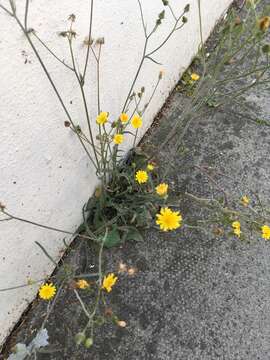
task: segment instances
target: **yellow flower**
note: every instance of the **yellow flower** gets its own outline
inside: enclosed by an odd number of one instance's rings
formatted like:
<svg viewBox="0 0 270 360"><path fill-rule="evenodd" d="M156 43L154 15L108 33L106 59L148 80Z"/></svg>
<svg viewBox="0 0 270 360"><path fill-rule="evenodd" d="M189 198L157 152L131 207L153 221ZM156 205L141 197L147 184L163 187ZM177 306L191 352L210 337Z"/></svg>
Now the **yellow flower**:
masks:
<svg viewBox="0 0 270 360"><path fill-rule="evenodd" d="M270 26L270 18L269 16L265 16L263 17L260 19L259 19L258 23L260 30L265 32L266 31L267 31Z"/></svg>
<svg viewBox="0 0 270 360"><path fill-rule="evenodd" d="M150 163L147 165L147 170L152 171L154 170L154 165Z"/></svg>
<svg viewBox="0 0 270 360"><path fill-rule="evenodd" d="M193 81L197 81L201 78L200 77L198 74L194 73L191 74L191 78Z"/></svg>
<svg viewBox="0 0 270 360"><path fill-rule="evenodd" d="M112 273L108 274L105 278L104 276L102 288L106 290L107 292L111 292L112 290L112 288L115 284L118 278L119 277L117 277Z"/></svg>
<svg viewBox="0 0 270 360"><path fill-rule="evenodd" d="M81 279L77 281L76 284L79 289L85 289L89 287L89 283L85 280L83 279Z"/></svg>
<svg viewBox="0 0 270 360"><path fill-rule="evenodd" d="M131 125L136 129L140 128L142 125L142 120L140 116L136 115L132 118L131 123Z"/></svg>
<svg viewBox="0 0 270 360"><path fill-rule="evenodd" d="M262 231L262 238L266 240L269 240L270 238L270 227L266 225L264 225L264 227L263 225L261 229Z"/></svg>
<svg viewBox="0 0 270 360"><path fill-rule="evenodd" d="M236 236L240 237L241 233L241 225L239 221L234 221L232 224L233 231Z"/></svg>
<svg viewBox="0 0 270 360"><path fill-rule="evenodd" d="M97 116L96 120L97 124L101 125L105 124L108 120L108 114L109 116L108 112L102 112Z"/></svg>
<svg viewBox="0 0 270 360"><path fill-rule="evenodd" d="M148 176L147 172L142 170L138 170L136 173L135 177L137 182L140 184L145 183L148 181Z"/></svg>
<svg viewBox="0 0 270 360"><path fill-rule="evenodd" d="M120 117L120 121L123 123L126 123L129 119L128 115L125 113L121 113Z"/></svg>
<svg viewBox="0 0 270 360"><path fill-rule="evenodd" d="M162 183L158 185L155 189L156 189L156 193L160 196L164 196L167 195L168 189L168 184L164 183Z"/></svg>
<svg viewBox="0 0 270 360"><path fill-rule="evenodd" d="M166 208L162 208L161 207L160 214L155 215L157 216L156 224L159 225L161 230L166 231L170 230L168 231L174 230L180 227L181 225L182 217L179 211L175 212L167 207Z"/></svg>
<svg viewBox="0 0 270 360"><path fill-rule="evenodd" d="M51 282L50 284L46 283L47 284L42 285L39 290L39 296L40 298L45 300L49 300L54 297L54 296L56 292L56 288Z"/></svg>
<svg viewBox="0 0 270 360"><path fill-rule="evenodd" d="M114 143L118 145L122 143L124 139L124 136L121 134L115 134L113 139Z"/></svg>
<svg viewBox="0 0 270 360"><path fill-rule="evenodd" d="M243 205L243 206L247 207L249 205L250 201L249 197L245 195L244 195L241 200L241 201Z"/></svg>

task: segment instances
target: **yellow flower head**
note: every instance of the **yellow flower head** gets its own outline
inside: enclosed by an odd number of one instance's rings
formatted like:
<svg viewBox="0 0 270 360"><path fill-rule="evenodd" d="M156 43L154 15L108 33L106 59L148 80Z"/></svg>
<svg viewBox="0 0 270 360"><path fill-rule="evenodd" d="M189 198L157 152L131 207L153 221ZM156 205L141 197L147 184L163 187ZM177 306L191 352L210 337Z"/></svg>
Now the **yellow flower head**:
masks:
<svg viewBox="0 0 270 360"><path fill-rule="evenodd" d="M159 225L161 230L166 231L170 230L168 231L174 230L180 227L181 225L182 217L179 211L176 212L171 210L171 209L167 207L165 208L161 208L160 212L161 213L156 215L157 217L156 224Z"/></svg>
<svg viewBox="0 0 270 360"><path fill-rule="evenodd" d="M114 143L118 145L122 143L124 139L124 136L121 134L115 134L113 138Z"/></svg>
<svg viewBox="0 0 270 360"><path fill-rule="evenodd" d="M241 233L242 233L241 230L241 225L239 221L234 221L232 224L233 231L236 236L240 237Z"/></svg>
<svg viewBox="0 0 270 360"><path fill-rule="evenodd" d="M263 17L260 19L259 19L258 23L260 30L264 32L267 31L270 26L270 18L269 16L265 16Z"/></svg>
<svg viewBox="0 0 270 360"><path fill-rule="evenodd" d="M96 120L97 124L101 125L105 124L108 120L108 116L109 116L108 112L102 112L97 116Z"/></svg>
<svg viewBox="0 0 270 360"><path fill-rule="evenodd" d="M56 287L51 283L50 284L46 283L47 284L42 285L39 290L39 296L41 299L48 300L52 299L55 295L56 291Z"/></svg>
<svg viewBox="0 0 270 360"><path fill-rule="evenodd" d="M108 274L105 278L104 276L102 287L104 289L108 292L111 292L112 290L112 288L115 284L118 278L119 277L117 277L112 273Z"/></svg>
<svg viewBox="0 0 270 360"><path fill-rule="evenodd" d="M148 176L147 172L142 170L138 170L136 173L135 177L136 181L140 184L145 183L148 181Z"/></svg>
<svg viewBox="0 0 270 360"><path fill-rule="evenodd" d="M76 284L79 289L85 289L89 287L89 283L85 280L83 279L81 279L77 281Z"/></svg>
<svg viewBox="0 0 270 360"><path fill-rule="evenodd" d="M158 185L155 189L156 189L156 193L160 196L164 196L167 195L168 189L168 184L164 183L162 183Z"/></svg>
<svg viewBox="0 0 270 360"><path fill-rule="evenodd" d="M131 123L131 125L136 129L140 128L142 125L142 120L140 116L136 115L132 118Z"/></svg>
<svg viewBox="0 0 270 360"><path fill-rule="evenodd" d="M129 119L128 115L125 113L121 113L120 117L120 121L123 123L126 123Z"/></svg>
<svg viewBox="0 0 270 360"><path fill-rule="evenodd" d="M149 171L153 171L155 167L154 166L153 164L149 163L147 166L147 170Z"/></svg>
<svg viewBox="0 0 270 360"><path fill-rule="evenodd" d="M191 76L192 81L198 81L200 79L200 75L196 74L197 73L192 73Z"/></svg>
<svg viewBox="0 0 270 360"><path fill-rule="evenodd" d="M262 238L266 240L269 240L270 238L270 227L266 225L264 225L264 227L263 225L261 229L262 231Z"/></svg>
<svg viewBox="0 0 270 360"><path fill-rule="evenodd" d="M245 195L244 195L241 200L241 202L243 205L243 206L247 207L249 205L250 201L249 197Z"/></svg>

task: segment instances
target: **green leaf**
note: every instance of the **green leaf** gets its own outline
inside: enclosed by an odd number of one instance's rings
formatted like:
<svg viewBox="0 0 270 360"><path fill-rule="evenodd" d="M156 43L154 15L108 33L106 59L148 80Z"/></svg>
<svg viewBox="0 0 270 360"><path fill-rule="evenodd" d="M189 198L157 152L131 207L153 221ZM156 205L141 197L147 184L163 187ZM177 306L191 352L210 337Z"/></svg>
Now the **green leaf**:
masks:
<svg viewBox="0 0 270 360"><path fill-rule="evenodd" d="M123 241L135 241L142 242L144 239L138 229L135 227L129 226L131 227L126 227L124 231L126 231L125 232L122 238Z"/></svg>
<svg viewBox="0 0 270 360"><path fill-rule="evenodd" d="M119 245L121 243L121 239L120 234L116 226L114 226L114 228L110 231L108 233L105 241L104 244L105 247L110 248Z"/></svg>

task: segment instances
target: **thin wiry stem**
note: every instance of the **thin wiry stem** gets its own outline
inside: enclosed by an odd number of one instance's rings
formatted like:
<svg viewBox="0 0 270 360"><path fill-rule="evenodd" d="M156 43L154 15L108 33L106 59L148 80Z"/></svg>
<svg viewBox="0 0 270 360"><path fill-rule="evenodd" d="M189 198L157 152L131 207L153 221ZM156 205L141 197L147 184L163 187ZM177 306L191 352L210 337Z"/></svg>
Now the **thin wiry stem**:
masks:
<svg viewBox="0 0 270 360"><path fill-rule="evenodd" d="M36 33L34 30L32 33L37 39L47 50L52 56L62 64L69 69L69 70L74 71L74 68L68 65L62 60L47 46L40 38Z"/></svg>
<svg viewBox="0 0 270 360"><path fill-rule="evenodd" d="M185 10L177 19L172 29L165 39L162 42L162 43L153 50L146 55L148 57L155 53L156 52L166 44L167 42L171 37L176 30L178 30L183 27L184 23L179 27L177 27L177 26L179 22L183 17L185 13Z"/></svg>
<svg viewBox="0 0 270 360"><path fill-rule="evenodd" d="M28 17L29 5L29 0L26 0L25 7L25 13L24 22L24 26L26 30L27 32L28 30L28 23L27 25L28 21Z"/></svg>
<svg viewBox="0 0 270 360"><path fill-rule="evenodd" d="M36 222L23 218L15 216L14 215L9 213L5 210L2 210L2 214L3 213L10 218L6 220L15 220L30 224L38 227L62 233L74 236L76 235L83 238L87 239L96 240L88 236L80 234L77 234L73 232L68 231L54 227L46 225Z"/></svg>
<svg viewBox="0 0 270 360"><path fill-rule="evenodd" d="M140 0L138 0L139 7L140 11L140 18L141 16L142 25L144 30L145 38L147 38L147 33L146 26L143 13L141 4Z"/></svg>
<svg viewBox="0 0 270 360"><path fill-rule="evenodd" d="M87 51L85 63L84 69L82 77L82 81L84 82L86 74L88 64L89 60L89 55L91 46L92 28L93 18L94 4L94 0L91 0L90 18L89 23L89 29L88 38Z"/></svg>
<svg viewBox="0 0 270 360"><path fill-rule="evenodd" d="M9 15L13 17L14 16L13 13L4 6L0 4L0 8L1 8Z"/></svg>
<svg viewBox="0 0 270 360"><path fill-rule="evenodd" d="M95 144L91 127L90 118L87 103L82 80L79 75L76 69L75 59L72 46L72 39L70 36L68 39L71 57L75 75L78 82L83 100L83 103L85 111L89 134L90 136L91 144L94 154L96 162L95 163L91 157L91 160L95 167L97 171L100 171L100 167L97 154L95 147Z"/></svg>
<svg viewBox="0 0 270 360"><path fill-rule="evenodd" d="M52 78L38 52L31 38L21 22L17 16L15 10L13 3L12 5L12 0L10 0L10 5L11 3L13 13L12 15L23 32L27 39L39 62L53 89L65 113L68 119L75 129L76 127L62 98L56 87ZM92 160L91 155L83 142L79 135L78 134L78 138L88 157L92 162Z"/></svg>

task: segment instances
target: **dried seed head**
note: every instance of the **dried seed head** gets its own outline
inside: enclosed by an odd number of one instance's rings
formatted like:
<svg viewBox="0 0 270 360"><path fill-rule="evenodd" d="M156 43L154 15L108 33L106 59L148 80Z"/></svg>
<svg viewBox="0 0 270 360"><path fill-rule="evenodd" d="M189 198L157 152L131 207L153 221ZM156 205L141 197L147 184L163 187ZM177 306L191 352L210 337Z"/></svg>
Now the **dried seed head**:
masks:
<svg viewBox="0 0 270 360"><path fill-rule="evenodd" d="M83 40L83 44L86 46L90 46L89 45L91 46L94 42L94 40L91 36L90 40L89 37L85 37L84 42Z"/></svg>
<svg viewBox="0 0 270 360"><path fill-rule="evenodd" d="M69 15L68 20L72 22L75 22L76 16L74 14L70 14L72 15Z"/></svg>
<svg viewBox="0 0 270 360"><path fill-rule="evenodd" d="M71 123L69 121L65 121L64 124L65 127L70 127Z"/></svg>
<svg viewBox="0 0 270 360"><path fill-rule="evenodd" d="M118 320L120 321L117 321L117 325L122 328L124 328L128 325L127 324L125 321L121 320Z"/></svg>
<svg viewBox="0 0 270 360"><path fill-rule="evenodd" d="M6 207L1 201L0 204L0 211L3 211Z"/></svg>
<svg viewBox="0 0 270 360"><path fill-rule="evenodd" d="M118 268L118 272L120 273L128 271L127 270L127 265L122 262L120 262Z"/></svg>
<svg viewBox="0 0 270 360"><path fill-rule="evenodd" d="M105 38L103 37L101 37L96 40L96 44L103 45L105 42Z"/></svg>

